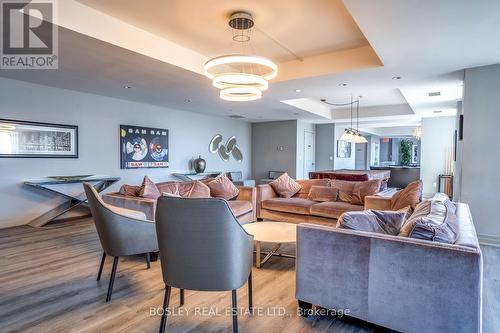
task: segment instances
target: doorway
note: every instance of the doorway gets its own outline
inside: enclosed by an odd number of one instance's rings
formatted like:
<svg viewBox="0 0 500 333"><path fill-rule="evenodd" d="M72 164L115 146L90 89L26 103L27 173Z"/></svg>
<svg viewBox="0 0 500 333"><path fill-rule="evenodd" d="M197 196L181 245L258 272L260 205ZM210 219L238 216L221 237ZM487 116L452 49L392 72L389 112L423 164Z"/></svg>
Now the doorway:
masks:
<svg viewBox="0 0 500 333"><path fill-rule="evenodd" d="M367 168L367 148L368 144L366 143L356 143L355 146L355 169L358 170L366 170Z"/></svg>
<svg viewBox="0 0 500 333"><path fill-rule="evenodd" d="M303 175L303 179L309 179L309 172L315 171L315 133L310 131L304 131L304 158Z"/></svg>

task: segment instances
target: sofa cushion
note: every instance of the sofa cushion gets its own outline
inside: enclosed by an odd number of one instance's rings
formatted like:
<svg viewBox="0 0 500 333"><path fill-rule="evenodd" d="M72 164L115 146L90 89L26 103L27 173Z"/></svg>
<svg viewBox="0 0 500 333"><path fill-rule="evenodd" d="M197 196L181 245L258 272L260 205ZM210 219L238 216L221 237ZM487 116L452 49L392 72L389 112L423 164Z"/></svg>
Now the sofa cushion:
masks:
<svg viewBox="0 0 500 333"><path fill-rule="evenodd" d="M119 193L126 196L137 197L139 196L140 192L141 186L133 185L129 185L125 184L120 187Z"/></svg>
<svg viewBox="0 0 500 333"><path fill-rule="evenodd" d="M308 215L310 214L310 208L318 202L307 199L301 198L272 198L262 202L262 208L277 211L293 213L295 214Z"/></svg>
<svg viewBox="0 0 500 333"><path fill-rule="evenodd" d="M331 186L311 186L310 191L309 189L308 199L311 200L320 202L331 201L336 201L337 199L338 193L338 189L330 187Z"/></svg>
<svg viewBox="0 0 500 333"><path fill-rule="evenodd" d="M149 177L145 176L142 183L139 193L140 197L152 199L156 199L161 196L161 193L156 186L154 182L149 179Z"/></svg>
<svg viewBox="0 0 500 333"><path fill-rule="evenodd" d="M339 180L331 180L330 182L330 186L334 188L338 189L339 193L338 196L338 200L348 203L350 203L353 199L353 192L356 182L347 181Z"/></svg>
<svg viewBox="0 0 500 333"><path fill-rule="evenodd" d="M360 205L364 205L365 199L366 196L373 195L379 192L381 181L381 180L377 179L373 180L359 182L354 182L353 193L351 201L352 204Z"/></svg>
<svg viewBox="0 0 500 333"><path fill-rule="evenodd" d="M237 217L241 216L250 212L252 212L253 208L251 203L247 201L244 201L234 200L232 201L228 201L228 204L232 211L235 216Z"/></svg>
<svg viewBox="0 0 500 333"><path fill-rule="evenodd" d="M210 193L212 197L219 197L228 200L235 198L239 193L238 189L226 175L223 175L207 183L207 185L210 189Z"/></svg>
<svg viewBox="0 0 500 333"><path fill-rule="evenodd" d="M142 220L146 220L147 218L145 213L141 211L134 210L121 207L115 206L109 204L105 204L107 208L116 213L130 218Z"/></svg>
<svg viewBox="0 0 500 333"><path fill-rule="evenodd" d="M403 226L399 234L401 236L453 244L458 239L458 221L456 213L456 206L449 200L432 199L421 202L416 208L414 212Z"/></svg>
<svg viewBox="0 0 500 333"><path fill-rule="evenodd" d="M414 208L418 205L420 201L422 196L422 192L423 184L421 180L417 180L409 184L403 189L397 192L391 199L391 210L398 210L407 206Z"/></svg>
<svg viewBox="0 0 500 333"><path fill-rule="evenodd" d="M337 227L347 229L393 235L398 235L403 224L406 218L406 213L403 211L390 211L368 210L363 211L353 212L346 212L340 216L337 223Z"/></svg>
<svg viewBox="0 0 500 333"><path fill-rule="evenodd" d="M301 187L301 189L297 192L296 196L307 199L311 188L313 186L329 186L330 184L330 180L328 179L306 179L302 180L296 180L296 181Z"/></svg>
<svg viewBox="0 0 500 333"><path fill-rule="evenodd" d="M338 219L344 212L351 211L359 211L364 209L364 207L359 205L354 205L350 203L341 201L336 201L334 202L326 202L316 203L312 206L310 210L312 215L331 218Z"/></svg>
<svg viewBox="0 0 500 333"><path fill-rule="evenodd" d="M296 194L301 189L301 185L294 180L286 173L285 173L279 177L271 182L270 185L273 189L280 197L285 198L289 198Z"/></svg>
<svg viewBox="0 0 500 333"><path fill-rule="evenodd" d="M192 185L191 189L187 195L187 197L192 198L210 198L210 196L211 192L209 187L203 183L199 181L195 181Z"/></svg>

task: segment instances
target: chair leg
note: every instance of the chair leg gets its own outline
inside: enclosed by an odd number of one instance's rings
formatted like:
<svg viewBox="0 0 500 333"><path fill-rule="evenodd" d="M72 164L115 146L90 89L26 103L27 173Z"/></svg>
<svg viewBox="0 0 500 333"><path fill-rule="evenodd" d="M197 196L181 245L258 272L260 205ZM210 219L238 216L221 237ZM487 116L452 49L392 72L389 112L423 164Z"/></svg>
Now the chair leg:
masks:
<svg viewBox="0 0 500 333"><path fill-rule="evenodd" d="M147 251L146 255L147 269L150 269L151 265L150 266L151 260L150 253L148 252Z"/></svg>
<svg viewBox="0 0 500 333"><path fill-rule="evenodd" d="M253 311L253 300L252 283L252 273L251 271L248 280L248 297L249 309L252 313Z"/></svg>
<svg viewBox="0 0 500 333"><path fill-rule="evenodd" d="M106 254L104 251L103 253L99 269L97 279L95 280L99 281L101 277L103 268L105 263Z"/></svg>
<svg viewBox="0 0 500 333"><path fill-rule="evenodd" d="M167 308L168 310L170 296L171 288L170 286L165 285L165 295L164 297L163 310L160 325L159 333L164 333L166 328L167 312Z"/></svg>
<svg viewBox="0 0 500 333"><path fill-rule="evenodd" d="M237 333L238 331L237 310L238 312L237 305L237 297L236 290L232 290L232 325L233 329L232 331L233 333Z"/></svg>
<svg viewBox="0 0 500 333"><path fill-rule="evenodd" d="M109 284L108 289L106 300L106 302L109 302L111 299L114 281L116 273L119 257L120 256L115 256L113 262L112 270Z"/></svg>
<svg viewBox="0 0 500 333"><path fill-rule="evenodd" d="M184 289L180 289L180 306L183 306L184 304Z"/></svg>

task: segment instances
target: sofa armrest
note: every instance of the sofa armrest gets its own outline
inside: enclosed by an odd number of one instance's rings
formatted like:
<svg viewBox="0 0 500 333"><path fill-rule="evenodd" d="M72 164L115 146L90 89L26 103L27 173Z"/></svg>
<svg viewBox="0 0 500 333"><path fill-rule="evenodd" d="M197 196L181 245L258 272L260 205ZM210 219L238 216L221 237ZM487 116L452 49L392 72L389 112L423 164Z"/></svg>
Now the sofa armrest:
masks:
<svg viewBox="0 0 500 333"><path fill-rule="evenodd" d="M107 193L102 195L102 198L105 203L115 206L136 211L141 211L146 215L146 219L151 221L155 221L156 200L139 197L132 197L123 195L116 192L114 193Z"/></svg>
<svg viewBox="0 0 500 333"><path fill-rule="evenodd" d="M277 194L269 184L262 184L256 186L257 195L256 202L256 209L257 217L260 218L261 216L260 211L262 207L261 206L262 202L269 199L278 197L278 195Z"/></svg>
<svg viewBox="0 0 500 333"><path fill-rule="evenodd" d="M235 200L240 201L247 201L251 203L252 205L253 220L255 221L256 217L256 189L255 187L243 186L237 186L238 190L239 188L239 193Z"/></svg>
<svg viewBox="0 0 500 333"><path fill-rule="evenodd" d="M370 209L377 210L391 210L391 197L375 195L371 195L365 197L364 209L366 210Z"/></svg>
<svg viewBox="0 0 500 333"><path fill-rule="evenodd" d="M395 236L356 231L309 224L300 224L297 228L296 299L331 309L349 309L352 316L398 331L409 332L438 331L444 327L453 332L480 332L482 304L482 257L480 249Z"/></svg>

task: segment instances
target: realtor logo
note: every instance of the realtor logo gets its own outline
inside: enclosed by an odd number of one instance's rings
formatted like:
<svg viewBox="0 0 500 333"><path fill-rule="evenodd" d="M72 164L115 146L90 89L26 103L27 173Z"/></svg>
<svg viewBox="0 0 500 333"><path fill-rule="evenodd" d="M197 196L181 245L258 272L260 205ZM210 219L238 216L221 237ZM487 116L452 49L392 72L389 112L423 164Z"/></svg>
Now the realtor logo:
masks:
<svg viewBox="0 0 500 333"><path fill-rule="evenodd" d="M55 4L52 0L36 1L30 1L0 0L1 8L1 32L0 69L58 69L58 41L57 26L54 24Z"/></svg>

